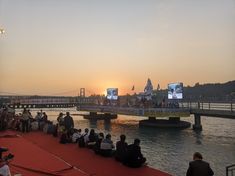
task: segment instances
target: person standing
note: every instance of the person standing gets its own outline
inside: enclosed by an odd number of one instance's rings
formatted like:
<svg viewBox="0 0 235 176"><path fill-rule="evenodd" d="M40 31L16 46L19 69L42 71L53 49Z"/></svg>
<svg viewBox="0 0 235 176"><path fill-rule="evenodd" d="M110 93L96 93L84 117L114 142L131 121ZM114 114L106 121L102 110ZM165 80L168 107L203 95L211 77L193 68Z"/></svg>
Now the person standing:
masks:
<svg viewBox="0 0 235 176"><path fill-rule="evenodd" d="M22 120L21 118L22 122L22 132L29 132L29 119L31 116L29 113L29 112L25 107L22 114Z"/></svg>
<svg viewBox="0 0 235 176"><path fill-rule="evenodd" d="M7 118L8 114L8 110L5 106L5 108L3 108L1 113L0 114L0 132L2 130L6 130L7 126Z"/></svg>
<svg viewBox="0 0 235 176"><path fill-rule="evenodd" d="M198 152L195 152L193 156L193 160L195 161L191 161L189 164L188 170L187 171L186 176L213 176L214 174L214 173L209 164L209 163L206 162L201 159L203 159L202 155Z"/></svg>
<svg viewBox="0 0 235 176"><path fill-rule="evenodd" d="M38 123L39 120L40 122L41 116L40 112L37 112L37 116L36 114L35 119Z"/></svg>
<svg viewBox="0 0 235 176"><path fill-rule="evenodd" d="M72 117L71 117L69 112L66 112L66 116L64 118L64 123L65 129L69 135L71 129L74 127L74 122Z"/></svg>
<svg viewBox="0 0 235 176"><path fill-rule="evenodd" d="M44 123L47 123L48 121L48 117L46 113L47 112L43 112L43 114L42 119Z"/></svg>
<svg viewBox="0 0 235 176"><path fill-rule="evenodd" d="M62 126L64 124L64 120L63 115L65 115L61 112L60 111L58 118L57 116L57 121L60 126Z"/></svg>

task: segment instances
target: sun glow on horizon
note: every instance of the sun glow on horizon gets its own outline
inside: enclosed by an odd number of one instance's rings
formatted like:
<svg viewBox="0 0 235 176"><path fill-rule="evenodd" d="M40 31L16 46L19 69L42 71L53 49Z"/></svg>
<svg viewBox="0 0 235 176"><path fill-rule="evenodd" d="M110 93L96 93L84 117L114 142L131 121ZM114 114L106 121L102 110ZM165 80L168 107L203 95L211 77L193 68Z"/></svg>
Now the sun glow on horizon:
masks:
<svg viewBox="0 0 235 176"><path fill-rule="evenodd" d="M9 92L21 94L44 95L60 93L67 95L77 96L80 88L86 88L86 95L99 94L106 94L106 88L118 88L120 95L132 94L136 92L143 92L146 81L149 77L155 89L159 83L162 90L166 88L168 83L177 82L183 82L185 86L193 86L197 83L223 83L235 79L235 35L234 10L235 2L230 0L220 1L208 1L200 0L187 2L178 0L170 1L133 1L129 0L123 1L92 2L88 1L59 1L55 0L47 1L14 1L0 0L0 14L1 28L7 28L6 34L0 35L0 92ZM135 90L131 91L134 84Z"/></svg>

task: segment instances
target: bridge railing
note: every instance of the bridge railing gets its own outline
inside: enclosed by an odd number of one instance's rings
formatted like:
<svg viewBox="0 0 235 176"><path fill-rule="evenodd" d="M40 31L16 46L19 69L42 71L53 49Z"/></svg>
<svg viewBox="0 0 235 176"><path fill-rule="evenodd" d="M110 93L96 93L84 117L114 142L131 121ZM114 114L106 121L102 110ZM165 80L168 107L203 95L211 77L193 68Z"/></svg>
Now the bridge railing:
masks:
<svg viewBox="0 0 235 176"><path fill-rule="evenodd" d="M229 166L227 166L226 169L226 176L235 176L235 164Z"/></svg>
<svg viewBox="0 0 235 176"><path fill-rule="evenodd" d="M206 102L182 102L181 104L180 102L180 107L182 107L192 109L210 110L219 110L228 111L232 112L235 111L235 103L233 102L222 103Z"/></svg>
<svg viewBox="0 0 235 176"><path fill-rule="evenodd" d="M165 116L173 117L177 117L182 116L188 117L190 113L189 112L188 108L146 108L128 107L109 106L89 105L81 105L77 107L77 110L95 112L111 113L120 114L130 115L145 116L150 117L154 116L159 117L167 117Z"/></svg>

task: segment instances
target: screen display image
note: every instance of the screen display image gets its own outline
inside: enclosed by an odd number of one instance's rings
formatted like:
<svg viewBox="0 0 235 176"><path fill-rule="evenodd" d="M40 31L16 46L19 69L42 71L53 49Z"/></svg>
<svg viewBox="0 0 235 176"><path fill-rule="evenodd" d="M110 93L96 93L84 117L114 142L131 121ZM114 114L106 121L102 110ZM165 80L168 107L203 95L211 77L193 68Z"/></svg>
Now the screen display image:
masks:
<svg viewBox="0 0 235 176"><path fill-rule="evenodd" d="M172 84L168 84L168 99L182 99L183 97L183 83L170 83Z"/></svg>
<svg viewBox="0 0 235 176"><path fill-rule="evenodd" d="M107 91L107 99L112 100L117 100L118 98L118 89L116 88L108 88Z"/></svg>

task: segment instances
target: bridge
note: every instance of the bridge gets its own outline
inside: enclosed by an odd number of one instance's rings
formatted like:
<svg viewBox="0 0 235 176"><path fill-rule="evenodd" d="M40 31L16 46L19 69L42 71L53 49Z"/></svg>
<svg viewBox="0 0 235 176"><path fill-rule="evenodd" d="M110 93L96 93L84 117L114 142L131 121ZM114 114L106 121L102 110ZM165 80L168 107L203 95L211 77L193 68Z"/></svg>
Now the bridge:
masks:
<svg viewBox="0 0 235 176"><path fill-rule="evenodd" d="M108 113L109 114L118 114L138 116L144 117L148 117L150 122L154 122L154 120L158 117L167 117L171 120L173 120L173 122L178 123L179 119L179 117L189 117L191 113L192 114L194 115L194 122L193 129L196 130L202 130L201 117L202 116L225 118L235 119L235 104L232 102L222 102L218 103L204 102L182 102L179 104L179 108L151 108L129 107L108 106L98 105L88 105L80 104L77 108L77 110L90 112L93 116L97 114L97 112L106 114L106 118Z"/></svg>
<svg viewBox="0 0 235 176"><path fill-rule="evenodd" d="M118 114L138 116L143 116L147 117L152 121L159 117L167 117L175 122L179 121L179 117L189 117L192 113L194 116L194 122L193 129L198 130L202 130L201 116L207 116L214 117L235 119L235 106L234 102L179 102L179 107L177 108L161 107L163 108L153 108L129 106L125 104L119 105L101 105L95 96L93 97L73 97L43 96L12 96L7 98L7 102L9 106L16 109L17 108L60 108L77 107L78 110L90 112L93 115L100 113L105 114L106 119L111 114Z"/></svg>
<svg viewBox="0 0 235 176"><path fill-rule="evenodd" d="M194 122L193 129L197 129L201 130L202 129L201 120L201 116L213 117L224 118L235 119L235 104L232 100L231 102L193 102L181 103L180 106L186 108L191 112L189 113L194 115Z"/></svg>
<svg viewBox="0 0 235 176"><path fill-rule="evenodd" d="M75 107L77 104L77 97L63 96L8 96L2 97L4 96L0 97L0 98L3 102L1 103L6 104L10 105L8 106L15 109L30 108L64 108Z"/></svg>

